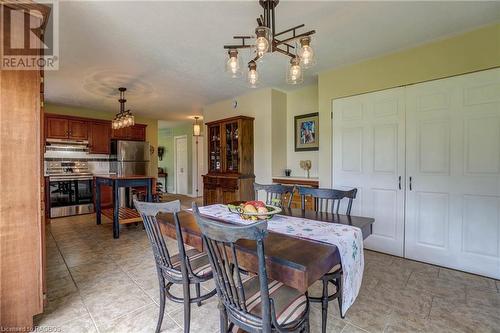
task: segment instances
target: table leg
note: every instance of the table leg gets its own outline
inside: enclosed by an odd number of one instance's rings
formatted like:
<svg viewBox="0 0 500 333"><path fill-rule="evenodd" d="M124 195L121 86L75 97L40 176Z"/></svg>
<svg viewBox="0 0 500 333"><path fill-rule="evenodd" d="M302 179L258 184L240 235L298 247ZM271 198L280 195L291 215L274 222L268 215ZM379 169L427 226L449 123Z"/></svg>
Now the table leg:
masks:
<svg viewBox="0 0 500 333"><path fill-rule="evenodd" d="M119 188L115 182L113 185L113 206L114 210L113 215L113 238L117 239L118 238L120 233L119 216L120 193Z"/></svg>
<svg viewBox="0 0 500 333"><path fill-rule="evenodd" d="M96 182L96 191L95 189L96 197L95 201L96 207L96 224L99 225L101 224L101 187L99 182L97 180Z"/></svg>

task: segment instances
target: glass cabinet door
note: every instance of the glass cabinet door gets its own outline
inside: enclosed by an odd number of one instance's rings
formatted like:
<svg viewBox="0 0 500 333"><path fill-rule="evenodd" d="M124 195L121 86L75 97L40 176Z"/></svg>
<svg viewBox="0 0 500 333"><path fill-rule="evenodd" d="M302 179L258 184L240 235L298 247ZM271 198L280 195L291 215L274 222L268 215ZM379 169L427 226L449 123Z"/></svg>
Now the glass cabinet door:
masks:
<svg viewBox="0 0 500 333"><path fill-rule="evenodd" d="M239 172L239 152L238 148L239 134L238 122L233 122L224 124L225 135L226 153L226 172Z"/></svg>
<svg viewBox="0 0 500 333"><path fill-rule="evenodd" d="M221 143L220 126L216 125L209 128L209 172L220 172L222 167L221 162Z"/></svg>

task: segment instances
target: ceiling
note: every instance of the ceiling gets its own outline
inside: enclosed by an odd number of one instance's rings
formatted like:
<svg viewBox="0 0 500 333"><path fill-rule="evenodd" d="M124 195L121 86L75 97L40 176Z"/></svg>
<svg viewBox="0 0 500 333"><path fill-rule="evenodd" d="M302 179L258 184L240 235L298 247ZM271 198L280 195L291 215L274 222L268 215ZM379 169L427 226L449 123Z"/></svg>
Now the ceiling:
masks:
<svg viewBox="0 0 500 333"><path fill-rule="evenodd" d="M114 112L119 108L117 87L127 86L127 107L137 114L171 122L182 121L200 113L204 105L243 94L249 91L243 79L230 79L224 72L226 53L221 46L232 42L232 35L251 34L256 25L255 19L262 11L256 1L193 1L143 1L60 1L60 69L46 72L46 100L53 103L92 108ZM290 1L282 0L277 8L277 31L304 23L306 28L317 30L313 43L317 54L317 65L306 72L305 84L316 82L318 72L410 47L500 21L500 2L434 2L372 2ZM266 56L259 66L263 87L274 87L284 90L295 88L285 84L285 73L288 59L278 53ZM243 51L245 63L250 59L250 51Z"/></svg>

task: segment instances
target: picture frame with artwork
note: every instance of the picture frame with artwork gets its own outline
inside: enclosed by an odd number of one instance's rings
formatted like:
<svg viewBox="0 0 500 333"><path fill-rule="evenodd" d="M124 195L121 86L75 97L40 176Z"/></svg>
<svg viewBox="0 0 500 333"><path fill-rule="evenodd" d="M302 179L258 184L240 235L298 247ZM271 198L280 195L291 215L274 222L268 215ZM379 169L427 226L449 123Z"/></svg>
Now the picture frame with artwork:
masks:
<svg viewBox="0 0 500 333"><path fill-rule="evenodd" d="M295 116L294 120L295 122L295 152L304 151L319 151L319 113L315 112L317 113L313 113Z"/></svg>

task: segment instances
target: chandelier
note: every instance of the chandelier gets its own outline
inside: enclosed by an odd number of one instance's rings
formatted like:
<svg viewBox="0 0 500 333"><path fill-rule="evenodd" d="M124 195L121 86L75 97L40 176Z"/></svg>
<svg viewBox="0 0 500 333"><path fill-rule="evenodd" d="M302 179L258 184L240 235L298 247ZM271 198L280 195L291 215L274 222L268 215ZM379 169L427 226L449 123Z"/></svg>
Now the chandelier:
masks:
<svg viewBox="0 0 500 333"><path fill-rule="evenodd" d="M226 72L233 78L239 78L242 74L241 58L239 54L239 49L251 49L255 55L253 59L248 62L248 70L246 80L251 88L256 88L259 84L260 74L257 69L257 62L267 53L277 52L290 57L290 62L287 69L286 82L289 84L299 84L303 82L303 70L312 67L315 63L314 51L311 46L311 36L316 32L313 30L299 34L297 30L304 27L304 23L277 33L275 29L276 22L275 13L275 9L280 0L259 0L259 4L263 7L263 14L257 18L257 27L255 30L255 36L233 36L233 38L240 41L240 44L234 45L225 45L223 48L228 50L228 59L226 63Z"/></svg>
<svg viewBox="0 0 500 333"><path fill-rule="evenodd" d="M120 92L120 99L118 100L120 104L120 109L119 113L116 114L114 119L112 122L112 128L115 129L119 129L132 126L135 124L134 116L132 114L130 110L125 110L125 104L127 100L126 101L124 93L125 95L126 88L122 87L118 88Z"/></svg>

